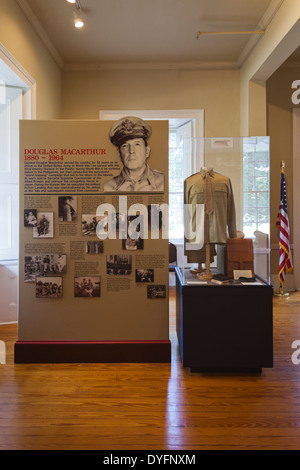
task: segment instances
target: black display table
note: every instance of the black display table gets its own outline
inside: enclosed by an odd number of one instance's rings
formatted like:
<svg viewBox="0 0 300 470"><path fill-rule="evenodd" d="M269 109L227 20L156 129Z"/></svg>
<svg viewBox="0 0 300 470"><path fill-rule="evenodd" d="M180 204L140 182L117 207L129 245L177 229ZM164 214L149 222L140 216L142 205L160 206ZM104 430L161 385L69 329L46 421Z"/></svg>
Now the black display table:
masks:
<svg viewBox="0 0 300 470"><path fill-rule="evenodd" d="M197 284L197 277L190 274L189 270L182 270L176 267L176 326L181 358L184 367L189 367L192 372L220 372L224 371L251 372L261 372L262 368L273 368L273 287L260 280L254 285L227 285Z"/></svg>

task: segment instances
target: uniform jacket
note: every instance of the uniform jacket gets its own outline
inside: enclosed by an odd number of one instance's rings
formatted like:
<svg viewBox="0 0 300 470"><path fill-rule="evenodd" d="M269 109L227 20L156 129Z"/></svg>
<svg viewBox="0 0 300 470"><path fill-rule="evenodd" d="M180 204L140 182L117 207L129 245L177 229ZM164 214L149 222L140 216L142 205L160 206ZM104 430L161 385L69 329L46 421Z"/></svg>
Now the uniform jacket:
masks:
<svg viewBox="0 0 300 470"><path fill-rule="evenodd" d="M186 222L191 224L192 231L197 233L199 231L204 235L204 220L206 220L206 237L205 242L219 244L225 244L228 238L237 238L236 223L236 215L234 199L231 182L229 178L215 172L211 169L209 170L212 181L213 213L205 218L203 217L202 222L196 228L196 204L204 205L205 199L206 184L205 179L206 171L201 168L201 171L191 176L185 180L184 187L184 202L191 205L191 215L190 220ZM193 239L188 241L193 244Z"/></svg>

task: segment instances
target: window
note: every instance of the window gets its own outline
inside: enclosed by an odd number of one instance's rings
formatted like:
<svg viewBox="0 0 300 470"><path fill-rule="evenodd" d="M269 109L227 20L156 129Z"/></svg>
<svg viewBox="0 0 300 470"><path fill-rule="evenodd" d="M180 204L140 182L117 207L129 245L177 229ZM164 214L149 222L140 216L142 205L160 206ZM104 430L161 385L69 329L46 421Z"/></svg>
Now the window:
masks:
<svg viewBox="0 0 300 470"><path fill-rule="evenodd" d="M243 153L243 176L244 198L243 223L243 230L246 237L253 237L255 231L260 231L269 235L270 225L270 208L269 201L270 197L269 190L270 183L269 174L269 138L250 138L245 139Z"/></svg>
<svg viewBox="0 0 300 470"><path fill-rule="evenodd" d="M183 209L184 199L183 195L184 179L184 163L183 140L179 138L178 133L175 131L169 133L169 238L174 243L182 241L184 232L183 221Z"/></svg>

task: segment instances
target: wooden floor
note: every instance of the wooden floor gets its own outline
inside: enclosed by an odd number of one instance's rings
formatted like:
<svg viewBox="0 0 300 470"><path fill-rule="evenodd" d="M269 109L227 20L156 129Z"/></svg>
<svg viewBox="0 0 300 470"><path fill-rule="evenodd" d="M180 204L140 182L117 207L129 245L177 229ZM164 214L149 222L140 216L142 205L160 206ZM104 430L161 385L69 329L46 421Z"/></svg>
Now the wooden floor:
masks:
<svg viewBox="0 0 300 470"><path fill-rule="evenodd" d="M97 365L15 365L13 359L13 347L17 337L16 325L0 326L0 339L7 344L7 365L0 365L0 449L54 449L157 450L234 449L300 449L300 366L293 365L291 344L295 340L300 340L300 294L296 293L288 300L274 299L275 366L273 370L264 370L261 375L214 375L192 374L181 366L175 330L175 301L173 293L170 304L171 314L171 336L173 352L172 365L141 365L137 364Z"/></svg>

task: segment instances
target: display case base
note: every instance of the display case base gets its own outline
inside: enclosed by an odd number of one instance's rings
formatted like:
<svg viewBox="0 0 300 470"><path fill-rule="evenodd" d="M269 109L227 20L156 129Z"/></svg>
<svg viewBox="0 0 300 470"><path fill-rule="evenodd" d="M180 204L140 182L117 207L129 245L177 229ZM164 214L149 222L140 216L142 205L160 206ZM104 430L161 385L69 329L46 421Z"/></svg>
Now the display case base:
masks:
<svg viewBox="0 0 300 470"><path fill-rule="evenodd" d="M192 373L261 373L262 369L273 368L273 287L262 281L257 285L239 285L187 284L181 268L177 267L175 271L176 275L176 327L180 354L183 366L189 368Z"/></svg>
<svg viewBox="0 0 300 470"><path fill-rule="evenodd" d="M234 374L240 375L247 374L258 374L256 375L262 374L262 368L237 368L239 369L233 368L234 369L228 368L190 368L190 372L193 374L199 373L200 374Z"/></svg>
<svg viewBox="0 0 300 470"><path fill-rule="evenodd" d="M171 343L169 340L153 341L90 341L86 342L80 341L69 341L65 342L49 341L17 341L15 344L15 354L14 359L16 364L43 363L171 363Z"/></svg>

